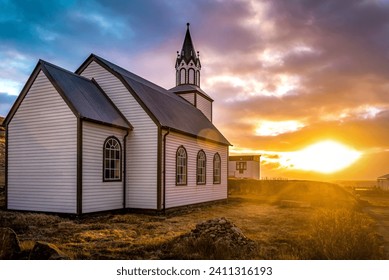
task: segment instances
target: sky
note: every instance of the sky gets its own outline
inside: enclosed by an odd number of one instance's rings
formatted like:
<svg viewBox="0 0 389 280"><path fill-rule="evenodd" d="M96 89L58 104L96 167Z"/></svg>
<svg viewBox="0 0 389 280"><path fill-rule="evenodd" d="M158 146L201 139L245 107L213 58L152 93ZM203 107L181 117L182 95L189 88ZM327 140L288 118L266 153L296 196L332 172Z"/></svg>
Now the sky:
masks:
<svg viewBox="0 0 389 280"><path fill-rule="evenodd" d="M277 178L330 180L374 180L379 176L389 173L389 0L328 0L324 1L298 0L242 0L238 1L182 0L126 1L104 0L79 1L75 0L35 1L0 0L0 116L6 115L40 58L74 72L90 54L94 53L168 89L175 86L175 61L177 53L181 48L188 21L196 50L200 52L201 69L201 88L213 98L213 122L233 145L229 154L261 154L262 177Z"/></svg>

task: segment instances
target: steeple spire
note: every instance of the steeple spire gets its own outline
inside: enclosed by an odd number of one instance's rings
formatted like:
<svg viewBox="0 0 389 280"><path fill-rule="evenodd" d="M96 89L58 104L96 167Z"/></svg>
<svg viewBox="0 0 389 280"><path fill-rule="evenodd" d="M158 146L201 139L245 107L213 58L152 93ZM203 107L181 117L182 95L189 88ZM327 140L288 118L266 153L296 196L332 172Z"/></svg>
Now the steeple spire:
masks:
<svg viewBox="0 0 389 280"><path fill-rule="evenodd" d="M187 22L187 28L184 40L182 47L181 52L177 52L176 67L176 85L187 84L191 84L195 85L200 86L200 72L201 66L199 56L199 52L196 52L191 36L189 28L190 24Z"/></svg>
<svg viewBox="0 0 389 280"><path fill-rule="evenodd" d="M190 24L188 22L187 25L187 29L184 41L181 52L181 56L185 61L187 64L192 58L195 62L197 58L196 56L196 53L191 37L189 29Z"/></svg>

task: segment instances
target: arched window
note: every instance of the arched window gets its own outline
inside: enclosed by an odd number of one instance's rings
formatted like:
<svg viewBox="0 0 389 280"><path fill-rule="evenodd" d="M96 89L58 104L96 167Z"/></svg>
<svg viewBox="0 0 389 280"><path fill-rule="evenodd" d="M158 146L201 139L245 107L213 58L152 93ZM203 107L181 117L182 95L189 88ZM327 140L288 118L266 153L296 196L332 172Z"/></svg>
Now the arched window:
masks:
<svg viewBox="0 0 389 280"><path fill-rule="evenodd" d="M180 73L177 69L176 74L176 85L179 85L180 83Z"/></svg>
<svg viewBox="0 0 389 280"><path fill-rule="evenodd" d="M182 146L181 146L177 149L176 156L176 185L187 185L187 154L186 149Z"/></svg>
<svg viewBox="0 0 389 280"><path fill-rule="evenodd" d="M202 150L200 150L197 155L197 183L198 185L205 184L206 184L206 156L204 151Z"/></svg>
<svg viewBox="0 0 389 280"><path fill-rule="evenodd" d="M216 184L220 184L221 182L221 159L219 153L217 153L214 155L213 162L213 183Z"/></svg>
<svg viewBox="0 0 389 280"><path fill-rule="evenodd" d="M196 71L196 84L199 88L200 86L200 71Z"/></svg>
<svg viewBox="0 0 389 280"><path fill-rule="evenodd" d="M192 68L191 67L188 71L188 79L189 79L188 83L191 84L195 84L195 70Z"/></svg>
<svg viewBox="0 0 389 280"><path fill-rule="evenodd" d="M185 84L186 82L186 70L182 68L180 71L180 84Z"/></svg>
<svg viewBox="0 0 389 280"><path fill-rule="evenodd" d="M119 140L116 137L112 136L106 139L104 143L103 152L103 181L121 181L121 145Z"/></svg>

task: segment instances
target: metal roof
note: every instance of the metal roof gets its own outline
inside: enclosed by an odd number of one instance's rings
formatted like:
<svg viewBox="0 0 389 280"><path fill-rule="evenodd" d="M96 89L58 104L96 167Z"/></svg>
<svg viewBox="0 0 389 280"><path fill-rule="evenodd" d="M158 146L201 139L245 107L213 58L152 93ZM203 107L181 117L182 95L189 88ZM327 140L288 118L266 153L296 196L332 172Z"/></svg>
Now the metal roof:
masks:
<svg viewBox="0 0 389 280"><path fill-rule="evenodd" d="M163 88L128 71L96 55L92 54L89 59L95 59L107 67L107 68L121 76L136 96L147 108L163 128L164 127L170 128L193 136L202 138L227 145L231 145L227 140L199 109L190 104L183 98ZM82 65L76 72L82 71Z"/></svg>
<svg viewBox="0 0 389 280"><path fill-rule="evenodd" d="M258 161L259 163L261 155L242 155L240 156L229 156L229 161Z"/></svg>
<svg viewBox="0 0 389 280"><path fill-rule="evenodd" d="M126 120L115 106L97 84L86 78L78 75L52 64L42 60L40 60L42 69L52 83L53 83L57 90L60 90L70 104L76 111L80 117L105 124L112 125L124 128L132 128L131 124Z"/></svg>

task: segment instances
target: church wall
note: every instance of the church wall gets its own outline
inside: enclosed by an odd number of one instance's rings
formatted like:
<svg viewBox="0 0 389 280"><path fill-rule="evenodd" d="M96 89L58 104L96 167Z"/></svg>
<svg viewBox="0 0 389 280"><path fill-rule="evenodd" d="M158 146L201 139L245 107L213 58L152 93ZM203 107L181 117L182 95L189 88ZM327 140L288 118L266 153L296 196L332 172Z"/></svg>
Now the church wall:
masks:
<svg viewBox="0 0 389 280"><path fill-rule="evenodd" d="M157 209L157 171L158 165L157 160L158 150L158 127L131 94L118 78L95 62L93 62L80 74L88 78L94 78L109 97L132 125L134 130L129 133L127 140L127 193L126 208Z"/></svg>
<svg viewBox="0 0 389 280"><path fill-rule="evenodd" d="M76 213L77 159L77 120L75 116L47 78L44 73L40 72L8 125L8 203L8 209L68 213Z"/></svg>
<svg viewBox="0 0 389 280"><path fill-rule="evenodd" d="M83 134L82 138L83 142L82 148L83 146L82 162L83 166L82 187L82 212L85 213L110 210L123 208L123 181L113 182L103 181L103 147L106 139L111 136L115 136L120 141L122 149L122 168L123 166L123 152L124 148L123 139L127 131L125 131L115 128L88 122L83 122Z"/></svg>
<svg viewBox="0 0 389 280"><path fill-rule="evenodd" d="M196 101L196 107L203 112L203 113L212 123L212 102L203 97L199 94L197 94Z"/></svg>
<svg viewBox="0 0 389 280"><path fill-rule="evenodd" d="M236 169L236 165L237 161L229 161L229 177L242 178L248 178L260 180L260 162L256 161L244 161L242 162L246 162L246 170L242 170L241 174L240 171Z"/></svg>
<svg viewBox="0 0 389 280"><path fill-rule="evenodd" d="M183 135L178 133L170 132L167 137L166 144L166 208L169 208L223 199L227 199L227 176L228 154L228 146L218 144ZM185 148L188 155L188 184L184 186L176 186L176 151L182 144ZM206 154L206 185L196 185L196 169L197 153L202 149ZM213 184L213 156L217 151L221 158L221 184Z"/></svg>
<svg viewBox="0 0 389 280"><path fill-rule="evenodd" d="M180 92L179 96L180 96L189 102L193 105L195 104L195 93L183 93L181 94Z"/></svg>

